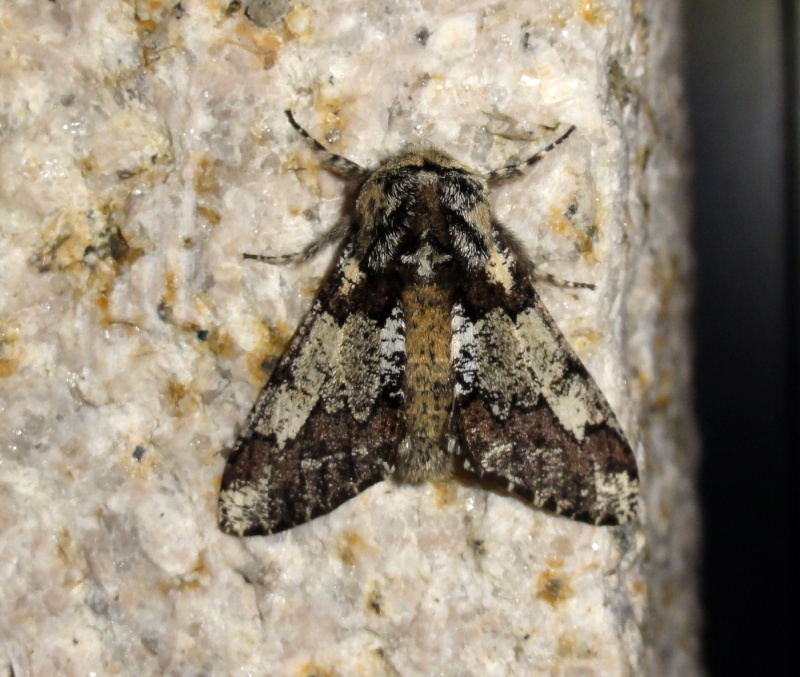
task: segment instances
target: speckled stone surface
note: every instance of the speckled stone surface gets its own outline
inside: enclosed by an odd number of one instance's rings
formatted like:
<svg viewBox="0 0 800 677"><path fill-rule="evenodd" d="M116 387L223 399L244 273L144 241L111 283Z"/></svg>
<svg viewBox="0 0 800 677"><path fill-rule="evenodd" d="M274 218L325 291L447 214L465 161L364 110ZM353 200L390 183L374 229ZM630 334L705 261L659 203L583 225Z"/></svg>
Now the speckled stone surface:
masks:
<svg viewBox="0 0 800 677"><path fill-rule="evenodd" d="M691 299L678 3L638 0L296 2L15 0L0 7L0 674L29 675L564 675L699 675L695 577L698 519L692 485L698 449L690 408L687 307ZM342 184L323 170L282 114L286 108L334 150L366 166L412 142L433 143L480 170L501 166L541 148L557 124L575 124L578 132L530 173L496 192L495 211L548 273L597 284L595 293L543 286L543 299L609 399L636 448L643 479L642 523L621 529L595 528L535 511L516 499L454 482L413 487L381 483L326 517L281 535L239 540L218 531L215 512L224 453L318 287L331 255L292 269L241 261L241 252L295 252L334 221L342 207Z"/></svg>

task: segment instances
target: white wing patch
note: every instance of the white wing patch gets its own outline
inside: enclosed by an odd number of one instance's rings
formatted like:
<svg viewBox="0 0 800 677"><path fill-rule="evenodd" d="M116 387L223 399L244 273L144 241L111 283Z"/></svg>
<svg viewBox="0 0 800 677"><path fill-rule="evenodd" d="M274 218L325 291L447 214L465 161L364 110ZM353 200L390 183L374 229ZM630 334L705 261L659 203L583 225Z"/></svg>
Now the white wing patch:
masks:
<svg viewBox="0 0 800 677"><path fill-rule="evenodd" d="M319 316L308 335L291 368L292 379L280 385L276 390L273 399L268 402L255 430L265 436L275 433L278 448L284 448L286 442L296 436L318 402L325 382L332 370L332 361L340 349L341 331L333 317L315 308L311 312L319 311Z"/></svg>
<svg viewBox="0 0 800 677"><path fill-rule="evenodd" d="M583 439L586 426L600 424L606 419L599 403L599 394L582 375L569 372L569 355L565 353L560 342L539 314L531 308L521 312L517 319L516 331L523 349L523 359L536 383L536 387L543 395L563 426L579 440Z"/></svg>

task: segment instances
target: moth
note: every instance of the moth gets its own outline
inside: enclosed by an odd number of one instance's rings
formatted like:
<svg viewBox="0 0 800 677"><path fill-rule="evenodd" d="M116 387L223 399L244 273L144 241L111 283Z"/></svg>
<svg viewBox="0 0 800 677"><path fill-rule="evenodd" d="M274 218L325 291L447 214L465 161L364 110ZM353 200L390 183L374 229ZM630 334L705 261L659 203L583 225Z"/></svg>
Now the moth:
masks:
<svg viewBox="0 0 800 677"><path fill-rule="evenodd" d="M456 469L498 484L540 508L597 526L622 524L635 518L639 488L637 465L630 446L607 401L546 310L532 284L536 271L516 239L492 216L488 186L521 174L573 134L574 126L526 161L481 175L436 148L414 149L391 157L371 171L329 151L304 130L286 110L289 123L319 152L324 167L358 184L353 211L299 253L275 257L244 254L245 258L280 264L306 260L326 246L343 240L339 257L308 314L260 394L229 456L221 487L218 516L222 530L239 536L276 533L326 514L365 489L387 478L413 483L450 477Z"/></svg>

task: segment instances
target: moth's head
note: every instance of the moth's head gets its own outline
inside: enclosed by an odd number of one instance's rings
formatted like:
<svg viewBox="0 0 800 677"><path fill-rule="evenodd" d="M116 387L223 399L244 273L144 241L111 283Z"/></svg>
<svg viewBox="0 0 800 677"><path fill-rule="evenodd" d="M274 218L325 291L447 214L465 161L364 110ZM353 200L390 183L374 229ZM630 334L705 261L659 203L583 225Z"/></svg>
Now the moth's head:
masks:
<svg viewBox="0 0 800 677"><path fill-rule="evenodd" d="M431 277L439 270L455 264L471 269L481 266L488 254L491 214L488 199L489 191L484 178L442 151L434 148L415 148L390 157L364 179L357 196L356 207L359 235L358 242L368 268L377 271L394 268L404 271L414 271L421 277Z"/></svg>
<svg viewBox="0 0 800 677"><path fill-rule="evenodd" d="M386 172L405 169L424 170L436 172L444 172L448 170L456 170L472 174L472 170L458 161L447 153L433 146L413 146L387 158L372 172L371 176Z"/></svg>

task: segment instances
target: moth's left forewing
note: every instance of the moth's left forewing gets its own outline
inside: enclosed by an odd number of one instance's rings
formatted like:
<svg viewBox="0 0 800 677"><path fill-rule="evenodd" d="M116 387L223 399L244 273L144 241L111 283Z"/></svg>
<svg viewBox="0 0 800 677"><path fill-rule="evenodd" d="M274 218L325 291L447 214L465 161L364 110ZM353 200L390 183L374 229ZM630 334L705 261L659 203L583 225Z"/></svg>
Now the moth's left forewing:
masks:
<svg viewBox="0 0 800 677"><path fill-rule="evenodd" d="M575 519L597 524L619 524L634 518L638 501L638 473L632 449L604 396L558 328L531 284L528 267L517 246L499 226L495 226L486 267L461 279L454 307L452 357L456 388L451 430L468 470L501 483L538 506Z"/></svg>

